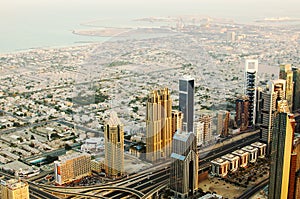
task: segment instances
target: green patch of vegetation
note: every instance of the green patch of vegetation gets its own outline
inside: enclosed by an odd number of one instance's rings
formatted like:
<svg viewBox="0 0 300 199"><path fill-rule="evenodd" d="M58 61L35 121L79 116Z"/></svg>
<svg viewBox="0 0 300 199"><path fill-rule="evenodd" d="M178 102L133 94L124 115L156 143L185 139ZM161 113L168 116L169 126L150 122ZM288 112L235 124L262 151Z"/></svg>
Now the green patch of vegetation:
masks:
<svg viewBox="0 0 300 199"><path fill-rule="evenodd" d="M115 62L111 62L108 66L109 67L119 66L133 64L131 62L125 61L113 61Z"/></svg>

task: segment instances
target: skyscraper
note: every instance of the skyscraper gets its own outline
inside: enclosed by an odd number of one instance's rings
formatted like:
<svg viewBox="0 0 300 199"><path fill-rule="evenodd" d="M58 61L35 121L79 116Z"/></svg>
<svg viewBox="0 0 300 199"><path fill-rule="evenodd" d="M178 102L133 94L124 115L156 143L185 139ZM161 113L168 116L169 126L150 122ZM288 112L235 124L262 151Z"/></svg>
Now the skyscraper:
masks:
<svg viewBox="0 0 300 199"><path fill-rule="evenodd" d="M217 114L217 134L221 135L223 137L227 137L228 135L228 128L229 124L230 114L228 111L218 111Z"/></svg>
<svg viewBox="0 0 300 199"><path fill-rule="evenodd" d="M188 195L192 195L198 188L198 158L195 133L191 132L178 132L174 135L173 140L172 151L171 158L172 158L170 178L170 187L171 191L175 193L175 198L187 198Z"/></svg>
<svg viewBox="0 0 300 199"><path fill-rule="evenodd" d="M289 185L290 167L291 156L294 131L295 122L294 115L289 113L289 109L288 104L286 100L282 100L278 102L277 112L275 115L273 133L272 139L271 154L270 176L269 193L269 198L276 199L287 198L288 196Z"/></svg>
<svg viewBox="0 0 300 199"><path fill-rule="evenodd" d="M124 173L124 129L123 125L117 116L116 112L112 112L110 116L110 118L105 126L105 130L104 134L105 140L105 168L106 174L110 177L115 177L122 176Z"/></svg>
<svg viewBox="0 0 300 199"><path fill-rule="evenodd" d="M293 110L295 111L300 109L300 68L293 67L292 69L293 73L294 90L293 97Z"/></svg>
<svg viewBox="0 0 300 199"><path fill-rule="evenodd" d="M293 75L292 66L290 64L286 64L284 65L280 65L280 69L279 78L280 79L286 80L285 91L286 100L288 101L289 108L292 112L293 102L293 89L294 91Z"/></svg>
<svg viewBox="0 0 300 199"><path fill-rule="evenodd" d="M249 115L248 113L249 121L249 125L253 125L255 124L256 106L256 93L257 81L258 65L258 61L256 60L246 60L245 63L245 95L247 95L249 99L249 110L248 108Z"/></svg>
<svg viewBox="0 0 300 199"><path fill-rule="evenodd" d="M247 129L249 125L249 100L248 96L240 96L236 101L236 114L235 118L236 126L242 130L242 131Z"/></svg>
<svg viewBox="0 0 300 199"><path fill-rule="evenodd" d="M291 159L290 177L289 182L289 192L288 199L295 199L300 198L300 136L298 133L297 136L295 136L293 144L293 149Z"/></svg>
<svg viewBox="0 0 300 199"><path fill-rule="evenodd" d="M257 122L260 124L261 137L262 141L266 143L268 147L267 151L268 155L270 152L270 148L272 139L273 123L275 113L277 109L276 110L277 102L277 95L275 91L274 93L274 83L270 82L267 88L266 88L262 91L261 92L259 98L261 98L260 111L259 111L261 115L259 116L261 120Z"/></svg>
<svg viewBox="0 0 300 199"><path fill-rule="evenodd" d="M146 160L153 162L157 161L161 159L170 157L171 152L172 130L172 99L171 101L169 90L166 88L162 90L156 90L152 91L148 97L146 119Z"/></svg>
<svg viewBox="0 0 300 199"><path fill-rule="evenodd" d="M193 129L194 115L194 78L190 77L186 77L179 80L179 112L180 110L183 114L183 121L184 127L185 125L187 129L182 129L192 133Z"/></svg>
<svg viewBox="0 0 300 199"><path fill-rule="evenodd" d="M258 102L257 107L258 105L257 117L260 119L256 121L259 124L261 132L261 138L263 142L267 144L267 153L270 154L272 138L273 126L274 120L274 116L277 110L278 101L285 100L285 85L286 81L281 79L276 80L270 81L264 90L258 91L258 96L257 98Z"/></svg>

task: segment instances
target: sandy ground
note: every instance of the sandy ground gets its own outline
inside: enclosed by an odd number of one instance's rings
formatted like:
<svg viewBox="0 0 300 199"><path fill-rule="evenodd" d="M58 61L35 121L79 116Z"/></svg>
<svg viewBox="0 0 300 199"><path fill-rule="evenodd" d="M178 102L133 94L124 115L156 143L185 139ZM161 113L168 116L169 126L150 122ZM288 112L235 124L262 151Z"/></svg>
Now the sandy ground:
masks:
<svg viewBox="0 0 300 199"><path fill-rule="evenodd" d="M257 193L253 196L249 199L268 199L268 197L262 193L260 192Z"/></svg>
<svg viewBox="0 0 300 199"><path fill-rule="evenodd" d="M221 195L225 198L232 199L242 194L245 190L244 188L241 188L225 182L216 178L210 179L209 177L208 179L200 182L199 187L200 188L204 191L216 192L217 194Z"/></svg>
<svg viewBox="0 0 300 199"><path fill-rule="evenodd" d="M137 172L141 170L146 170L144 169L148 168L152 166L152 164L145 162L144 162L137 158L129 154L125 154L124 162L124 166L125 172L130 174L131 173Z"/></svg>

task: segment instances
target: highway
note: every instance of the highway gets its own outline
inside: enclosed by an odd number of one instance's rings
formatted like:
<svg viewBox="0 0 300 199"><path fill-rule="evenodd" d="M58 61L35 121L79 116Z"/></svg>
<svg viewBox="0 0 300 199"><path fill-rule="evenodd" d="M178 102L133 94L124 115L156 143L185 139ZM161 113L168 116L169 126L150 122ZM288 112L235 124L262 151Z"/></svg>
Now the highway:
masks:
<svg viewBox="0 0 300 199"><path fill-rule="evenodd" d="M57 197L49 193L58 193L68 195L70 199L76 197L80 198L83 197L106 198L110 198L114 199L126 197L134 196L138 198L144 198L160 190L169 184L170 166L170 161L166 161L158 164L139 173L134 174L112 182L108 183L104 185L98 185L82 187L59 187L42 184L38 184L30 182L28 182L30 185L30 197L36 199L41 198L45 198L56 199ZM216 158L231 152L235 150L243 147L259 140L259 134L255 134L246 137L240 140L221 146L210 151L200 152L199 170L203 167L208 168L210 161Z"/></svg>
<svg viewBox="0 0 300 199"><path fill-rule="evenodd" d="M170 162L166 162L155 166L140 173L132 175L128 178L123 179L117 182L111 182L111 186L114 187L114 186L125 187L139 191L145 195L142 198L146 197L150 192L154 193L160 190L161 188L166 186L169 182L170 166ZM199 152L200 156L199 169L203 167L208 167L210 161L216 158L224 155L233 151L241 148L259 140L259 133L252 135L248 136L242 139L220 147L204 153ZM125 198L130 196L130 193L120 190L116 190L112 189L110 190L106 190L101 192L101 196L107 198L111 198L115 199L120 198ZM95 191L101 187L90 188L82 192L88 192ZM99 191L96 193L100 193L100 189Z"/></svg>

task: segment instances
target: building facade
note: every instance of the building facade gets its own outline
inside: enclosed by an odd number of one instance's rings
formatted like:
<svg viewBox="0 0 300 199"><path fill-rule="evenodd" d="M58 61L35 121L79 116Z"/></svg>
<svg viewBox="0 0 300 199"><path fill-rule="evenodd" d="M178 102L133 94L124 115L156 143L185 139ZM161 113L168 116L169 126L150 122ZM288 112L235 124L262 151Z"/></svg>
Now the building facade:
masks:
<svg viewBox="0 0 300 199"><path fill-rule="evenodd" d="M241 96L240 98L236 100L236 111L235 122L238 129L239 127L241 131L243 131L247 129L249 125L249 98L246 96Z"/></svg>
<svg viewBox="0 0 300 199"><path fill-rule="evenodd" d="M213 140L212 129L212 117L209 115L205 115L201 116L199 120L200 124L204 125L203 126L203 133L199 133L202 134L203 138L203 140L202 138L204 144L206 144L211 141Z"/></svg>
<svg viewBox="0 0 300 199"><path fill-rule="evenodd" d="M124 172L124 127L120 120L119 119L116 113L112 112L114 113L111 113L110 118L105 126L104 139L105 137L105 171L108 177L113 177L111 178L123 176Z"/></svg>
<svg viewBox="0 0 300 199"><path fill-rule="evenodd" d="M290 111L292 111L293 103L294 84L293 81L293 73L291 64L282 64L284 65L280 65L280 68L279 79L283 79L286 80L286 90L285 95L286 99L288 102L289 107Z"/></svg>
<svg viewBox="0 0 300 199"><path fill-rule="evenodd" d="M27 182L19 181L15 179L5 181L1 180L1 199L29 199L29 186Z"/></svg>
<svg viewBox="0 0 300 199"><path fill-rule="evenodd" d="M227 137L229 134L229 125L230 115L229 111L218 111L217 114L217 134L218 134L222 137Z"/></svg>
<svg viewBox="0 0 300 199"><path fill-rule="evenodd" d="M250 126L255 124L256 108L256 91L257 85L258 65L258 60L246 60L245 63L245 95L248 96L249 102L248 114L249 120L249 124Z"/></svg>
<svg viewBox="0 0 300 199"><path fill-rule="evenodd" d="M290 167L292 151L292 148L294 133L295 122L293 114L289 114L289 108L288 104L286 100L278 101L278 111L275 116L272 140L271 153L270 175L269 194L269 198L277 199L284 198L288 198L289 185Z"/></svg>
<svg viewBox="0 0 300 199"><path fill-rule="evenodd" d="M55 169L55 182L60 185L72 182L80 179L86 176L92 175L91 174L91 157L89 154L81 153L73 152L75 153L68 154L61 156L59 156L59 160L54 162Z"/></svg>
<svg viewBox="0 0 300 199"><path fill-rule="evenodd" d="M175 198L186 198L191 195L193 195L198 188L198 164L199 158L197 153L196 138L195 134L191 132L178 132L173 136L172 152L171 156L172 162L171 161L170 187L171 191L175 193Z"/></svg>
<svg viewBox="0 0 300 199"><path fill-rule="evenodd" d="M195 87L194 82L194 78L190 77L186 77L179 80L179 112L180 110L183 114L183 123L186 128L187 129L183 129L184 131L191 132L193 131L194 115L194 92Z"/></svg>
<svg viewBox="0 0 300 199"><path fill-rule="evenodd" d="M161 159L169 158L171 153L172 129L172 99L171 101L169 90L166 88L161 90L153 90L148 97L147 105L146 122L146 159L151 162L155 162Z"/></svg>
<svg viewBox="0 0 300 199"><path fill-rule="evenodd" d="M292 69L293 73L294 90L293 95L293 111L300 110L300 68L293 67Z"/></svg>
<svg viewBox="0 0 300 199"><path fill-rule="evenodd" d="M204 123L199 121L198 121L194 123L194 132L196 136L196 140L197 146L203 145L204 143Z"/></svg>
<svg viewBox="0 0 300 199"><path fill-rule="evenodd" d="M173 137L177 130L181 130L182 128L183 115L181 111L176 110L172 110L172 137Z"/></svg>

